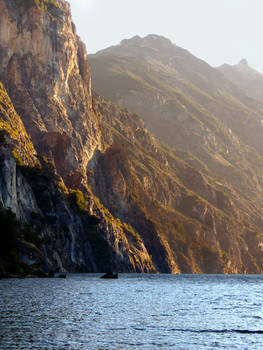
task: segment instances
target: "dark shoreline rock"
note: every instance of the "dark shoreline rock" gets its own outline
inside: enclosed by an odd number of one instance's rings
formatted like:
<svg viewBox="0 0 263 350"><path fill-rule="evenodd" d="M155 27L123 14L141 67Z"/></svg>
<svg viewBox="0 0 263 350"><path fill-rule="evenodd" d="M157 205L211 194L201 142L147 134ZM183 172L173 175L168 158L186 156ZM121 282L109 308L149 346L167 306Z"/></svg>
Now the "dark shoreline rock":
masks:
<svg viewBox="0 0 263 350"><path fill-rule="evenodd" d="M118 273L114 272L108 272L106 273L99 278L103 279L118 279Z"/></svg>

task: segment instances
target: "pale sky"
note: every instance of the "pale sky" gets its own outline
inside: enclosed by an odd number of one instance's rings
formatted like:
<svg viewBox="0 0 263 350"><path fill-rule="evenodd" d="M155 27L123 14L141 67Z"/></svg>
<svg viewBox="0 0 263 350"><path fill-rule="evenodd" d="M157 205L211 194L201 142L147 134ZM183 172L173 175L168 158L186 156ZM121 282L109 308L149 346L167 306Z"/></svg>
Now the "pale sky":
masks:
<svg viewBox="0 0 263 350"><path fill-rule="evenodd" d="M85 43L88 53L94 53L109 46L116 45L123 39L127 39L137 35L142 37L151 34L159 34L171 39L173 43L186 49L196 56L204 60L213 66L218 66L224 63L235 64L245 57L248 61L249 65L259 71L263 72L263 46L262 42L263 30L263 0L68 0L71 4L73 20L76 25L78 34Z"/></svg>

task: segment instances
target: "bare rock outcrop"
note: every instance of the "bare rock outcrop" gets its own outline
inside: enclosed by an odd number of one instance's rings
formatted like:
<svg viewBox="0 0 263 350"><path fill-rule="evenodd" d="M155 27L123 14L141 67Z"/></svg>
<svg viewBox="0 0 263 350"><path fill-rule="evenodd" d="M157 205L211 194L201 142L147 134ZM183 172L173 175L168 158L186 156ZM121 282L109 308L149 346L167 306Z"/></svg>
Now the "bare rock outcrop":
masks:
<svg viewBox="0 0 263 350"><path fill-rule="evenodd" d="M4 0L0 2L0 76L5 85L18 113L21 117L28 133L29 133L38 152L46 155L55 162L58 173L64 178L66 182L70 180L69 174L80 173L79 183L86 180L85 170L88 161L100 143L100 131L97 118L92 109L91 80L90 70L86 58L86 51L84 45L77 36L71 17L69 4L63 0L38 2L34 1ZM58 143L62 149L58 152Z"/></svg>

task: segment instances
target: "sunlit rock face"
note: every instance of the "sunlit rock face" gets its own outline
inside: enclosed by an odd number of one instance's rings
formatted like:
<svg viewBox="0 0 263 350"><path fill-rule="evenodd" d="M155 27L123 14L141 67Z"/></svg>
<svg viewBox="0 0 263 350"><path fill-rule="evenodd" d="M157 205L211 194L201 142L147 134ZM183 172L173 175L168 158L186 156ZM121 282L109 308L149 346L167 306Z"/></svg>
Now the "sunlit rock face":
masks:
<svg viewBox="0 0 263 350"><path fill-rule="evenodd" d="M69 4L63 0L38 2L39 1L1 0L0 8L0 79L4 82L10 96L38 152L43 153L55 161L58 172L64 177L66 183L72 184L72 179L82 182L86 179L85 171L86 165L94 150L100 143L100 134L97 118L92 109L91 80L89 65L86 59L86 50L84 45L77 36L71 17ZM75 173L82 174L76 178Z"/></svg>
<svg viewBox="0 0 263 350"><path fill-rule="evenodd" d="M39 161L33 145L20 117L16 112L12 103L3 85L0 82L0 214L7 210L11 210L19 222L13 224L17 227L18 236L19 254L22 263L32 268L40 268L46 271L99 272L109 270L139 272L155 272L154 266L142 240L128 226L124 226L113 217L98 201L91 192L85 194L87 201L83 199L82 210L74 199L74 193L66 188L61 177L57 174L55 166L44 157ZM46 137L54 150L55 162L59 164L59 156L63 150L63 143L67 141L65 134L54 133L46 133ZM0 240L9 235L9 231L2 229ZM0 255L0 271L5 266ZM42 244L35 246L40 240Z"/></svg>
<svg viewBox="0 0 263 350"><path fill-rule="evenodd" d="M151 272L155 270L143 241L133 236L130 228L123 228L96 199L87 186L87 165L95 150L100 148L101 132L97 115L93 110L91 90L91 81L90 68L86 58L86 49L76 34L74 24L72 23L69 4L61 0L57 1L49 0L40 1L0 0L0 80L5 84L0 86L1 110L1 130L5 130L0 147L2 164L0 174L0 204L5 208L10 208L18 219L36 229L45 242L40 255L55 269L69 271L104 271L108 269L123 271ZM69 189L82 189L86 201L84 214L80 215L77 209L73 210L71 203L67 197ZM50 179L43 172L43 165L39 163L37 156L44 156L46 164L51 164L53 174ZM30 241L23 253L25 261L30 253ZM96 224L90 224L90 215L96 216L97 220ZM37 221L32 224L32 217ZM58 188L59 183L63 188Z"/></svg>

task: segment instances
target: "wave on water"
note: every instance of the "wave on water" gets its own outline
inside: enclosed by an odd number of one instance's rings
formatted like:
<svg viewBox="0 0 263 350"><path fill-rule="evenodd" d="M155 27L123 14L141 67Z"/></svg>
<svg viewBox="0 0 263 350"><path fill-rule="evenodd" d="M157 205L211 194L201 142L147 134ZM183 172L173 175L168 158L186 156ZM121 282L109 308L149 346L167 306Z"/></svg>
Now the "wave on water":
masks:
<svg viewBox="0 0 263 350"><path fill-rule="evenodd" d="M198 333L232 333L251 334L263 334L263 330L255 330L237 329L229 329L215 330L211 329L203 330L185 329L170 329L170 331L175 332L179 332Z"/></svg>

